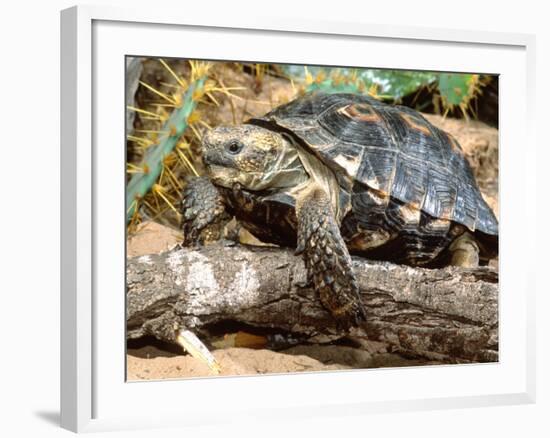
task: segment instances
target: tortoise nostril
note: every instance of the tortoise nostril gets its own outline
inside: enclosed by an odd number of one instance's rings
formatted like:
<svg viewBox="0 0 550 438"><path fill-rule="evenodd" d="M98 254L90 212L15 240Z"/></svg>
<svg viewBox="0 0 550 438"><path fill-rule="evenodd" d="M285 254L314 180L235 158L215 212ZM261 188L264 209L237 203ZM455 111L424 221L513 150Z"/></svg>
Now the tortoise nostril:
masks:
<svg viewBox="0 0 550 438"><path fill-rule="evenodd" d="M203 151L203 161L206 166L212 164L212 153L207 149Z"/></svg>

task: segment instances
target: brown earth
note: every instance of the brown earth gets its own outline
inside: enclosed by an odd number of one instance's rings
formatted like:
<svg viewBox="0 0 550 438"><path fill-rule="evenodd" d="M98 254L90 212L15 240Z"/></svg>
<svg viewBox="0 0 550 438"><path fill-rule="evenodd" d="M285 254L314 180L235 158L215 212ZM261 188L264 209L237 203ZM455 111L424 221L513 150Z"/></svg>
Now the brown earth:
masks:
<svg viewBox="0 0 550 438"><path fill-rule="evenodd" d="M127 357L127 381L168 379L216 376L237 376L263 374L328 371L364 368L395 367L434 364L439 363L404 358L396 354L388 353L372 354L362 349L342 346L326 346L312 345L294 347L283 352L276 352L264 349L232 348L214 350L213 354L221 368L220 374L216 374L204 363L188 355L171 353L153 346L147 346L136 349L129 349Z"/></svg>

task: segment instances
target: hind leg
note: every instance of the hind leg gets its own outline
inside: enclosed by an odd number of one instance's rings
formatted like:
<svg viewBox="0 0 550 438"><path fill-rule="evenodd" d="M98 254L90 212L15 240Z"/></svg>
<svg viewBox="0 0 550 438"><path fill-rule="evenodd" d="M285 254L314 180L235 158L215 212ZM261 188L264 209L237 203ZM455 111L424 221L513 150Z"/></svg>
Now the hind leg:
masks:
<svg viewBox="0 0 550 438"><path fill-rule="evenodd" d="M479 247L474 237L470 233L466 232L452 242L449 248L451 255L451 265L456 266L470 268L478 267L479 263Z"/></svg>

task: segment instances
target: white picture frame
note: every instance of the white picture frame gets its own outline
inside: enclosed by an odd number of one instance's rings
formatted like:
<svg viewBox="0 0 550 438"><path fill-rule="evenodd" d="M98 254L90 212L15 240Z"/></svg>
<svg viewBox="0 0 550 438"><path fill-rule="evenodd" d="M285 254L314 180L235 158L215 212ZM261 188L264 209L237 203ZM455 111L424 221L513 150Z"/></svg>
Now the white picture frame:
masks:
<svg viewBox="0 0 550 438"><path fill-rule="evenodd" d="M534 118L534 36L530 35L334 22L324 22L255 16L242 13L237 20L213 14L206 16L187 8L183 11L155 9L145 10L80 6L61 11L62 154L61 159L61 426L77 432L174 426L186 426L227 422L248 417L271 419L282 416L293 418L334 415L363 415L367 413L528 403L535 401L534 288L529 287L530 269L520 255L530 253L535 238L517 233L524 226L536 229L535 218L524 205L534 205L535 173L527 170L525 159L535 150L532 125ZM349 372L125 383L124 334L124 173L124 55L155 56L266 61L454 71L480 71L501 75L500 88L500 205L501 229L500 362L466 367L427 367ZM183 37L196 39L192 48L176 43ZM295 397L290 402L284 392L292 386ZM190 398L182 401L182 389Z"/></svg>

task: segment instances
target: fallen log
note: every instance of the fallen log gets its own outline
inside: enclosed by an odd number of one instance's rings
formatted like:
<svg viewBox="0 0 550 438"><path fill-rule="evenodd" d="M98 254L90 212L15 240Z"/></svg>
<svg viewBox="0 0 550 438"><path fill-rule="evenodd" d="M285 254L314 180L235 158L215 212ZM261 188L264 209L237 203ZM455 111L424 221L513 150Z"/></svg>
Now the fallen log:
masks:
<svg viewBox="0 0 550 438"><path fill-rule="evenodd" d="M348 334L338 329L333 318L322 306L311 286L306 284L306 274L303 261L290 250L275 248L217 244L197 249L179 249L159 254L129 258L127 265L127 339L150 335L174 343L176 330L183 327L193 330L198 330L223 321L234 321L254 327L275 329L305 337L310 342L325 342ZM498 272L492 268L465 269L453 267L438 269L425 269L371 261L354 257L353 261L369 320L351 333L358 339L364 336L371 340L386 342L399 352L450 362L485 362L498 360Z"/></svg>

